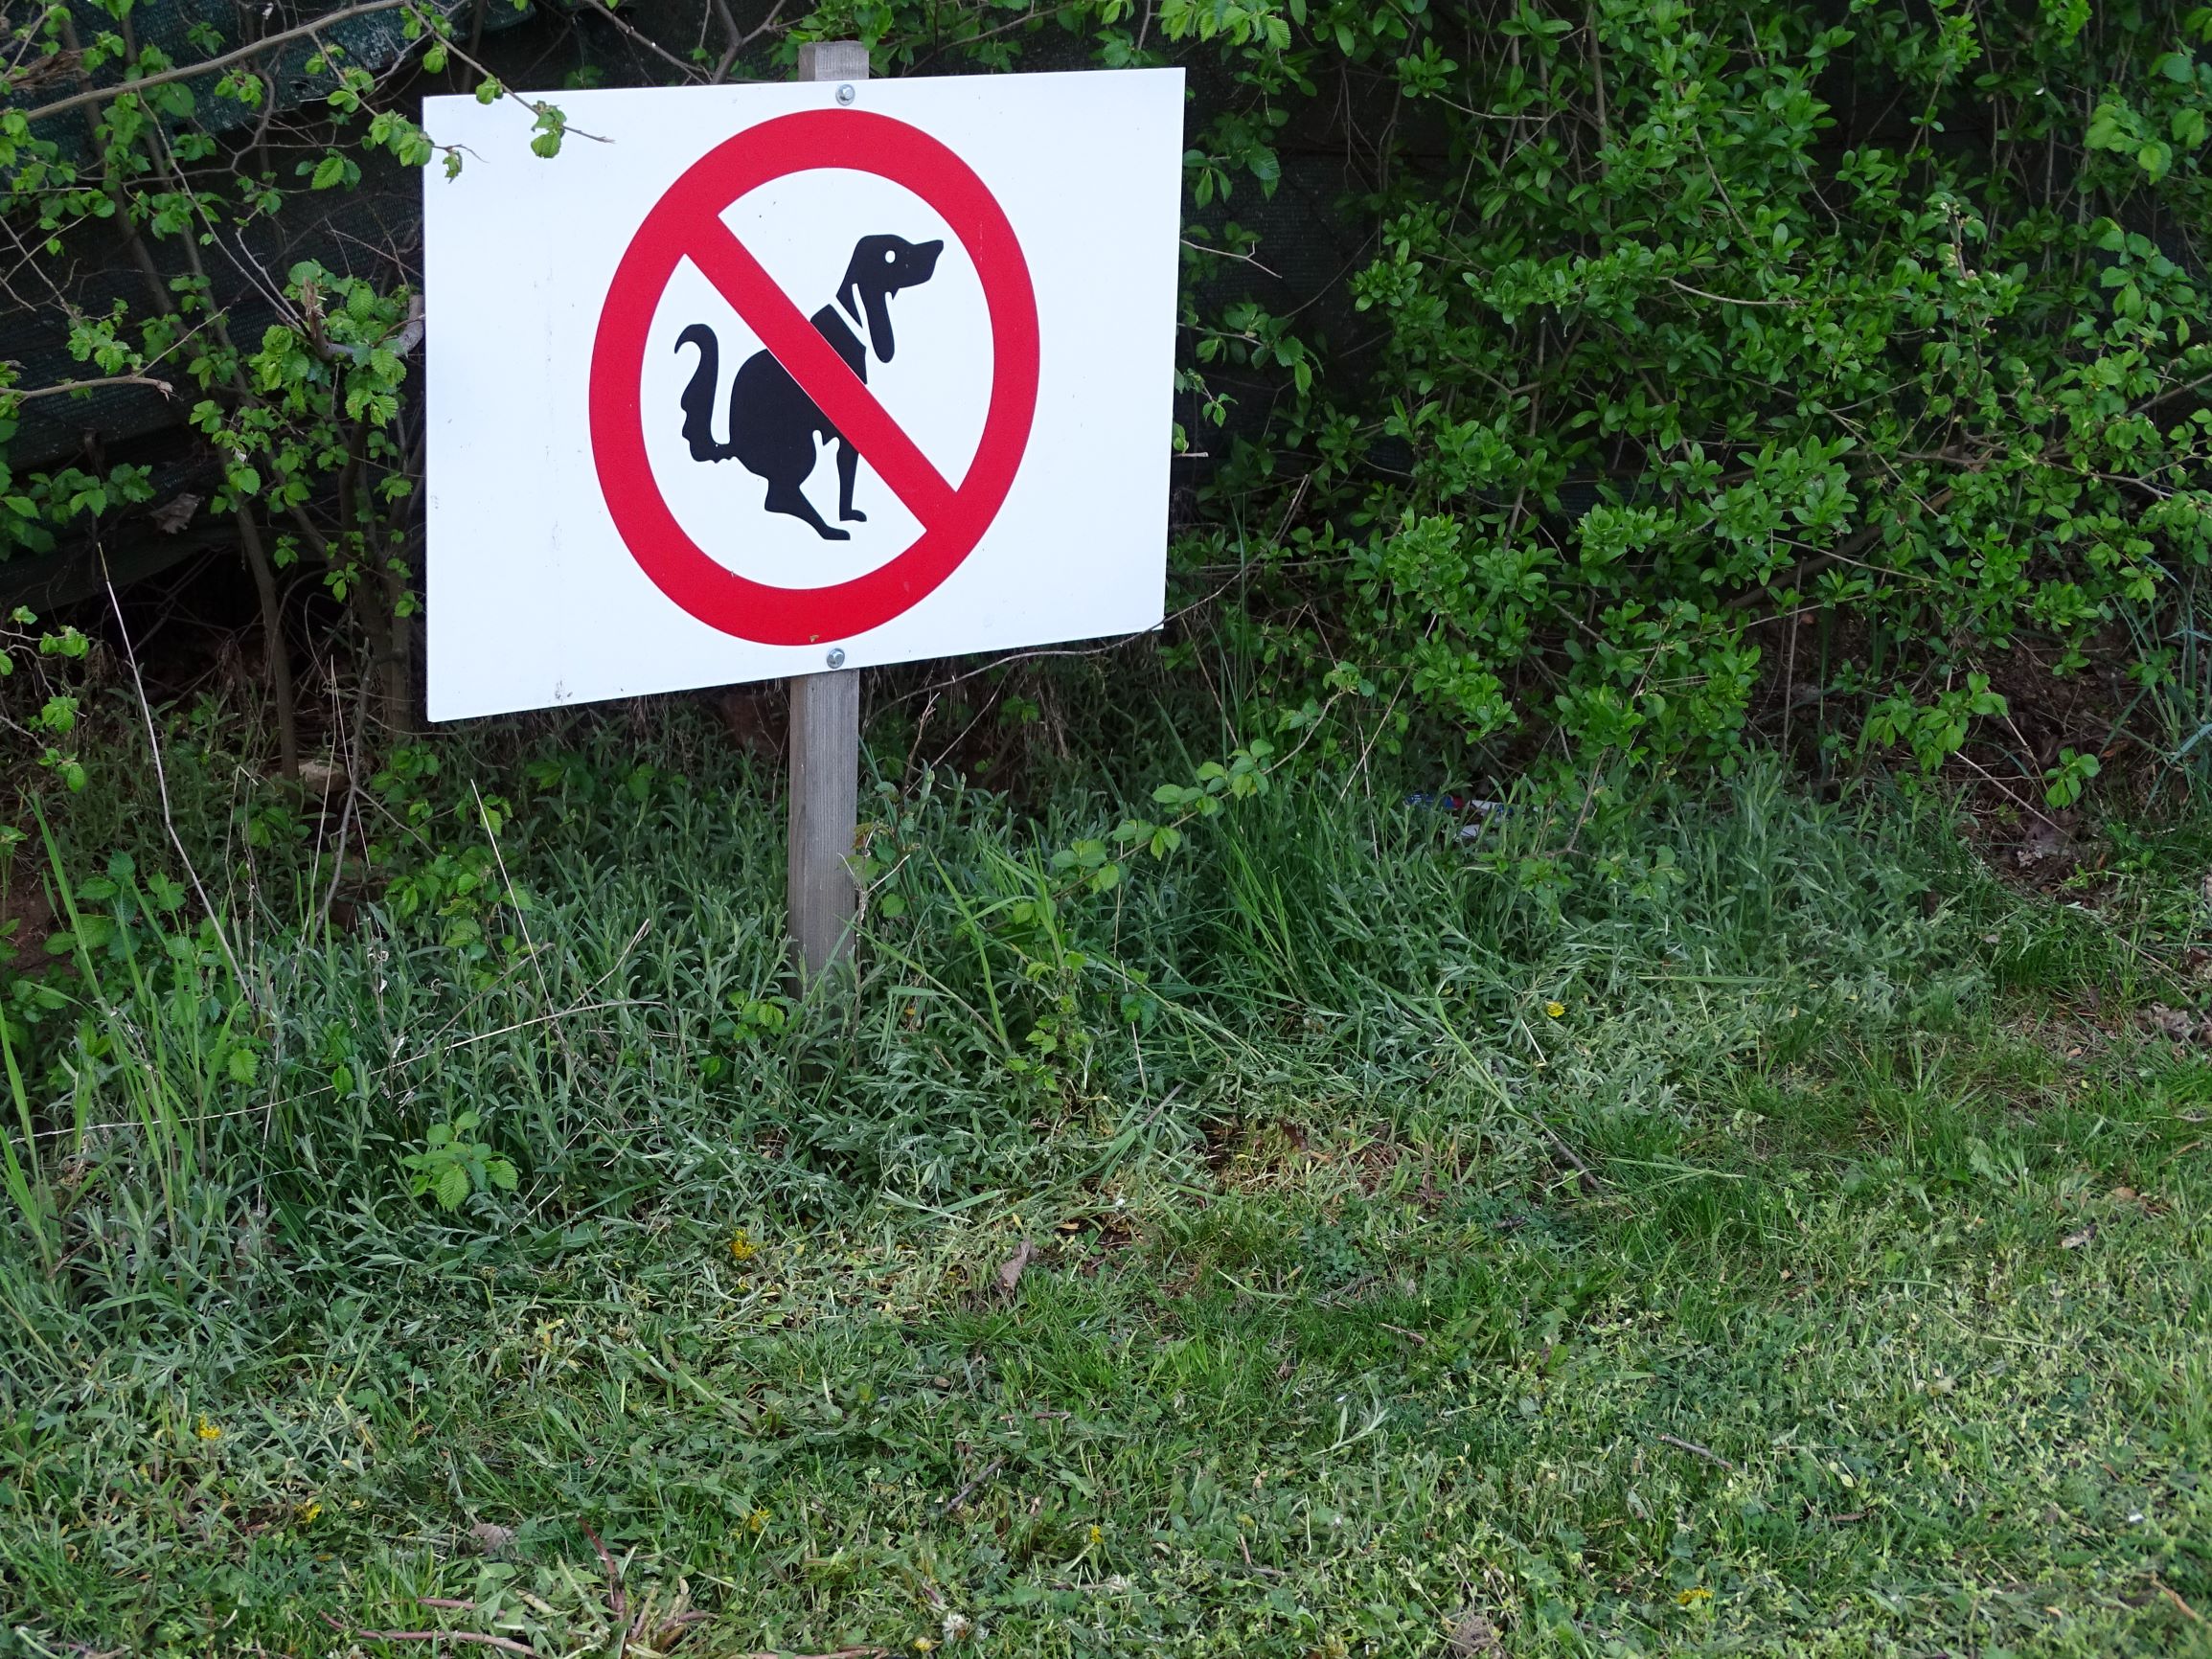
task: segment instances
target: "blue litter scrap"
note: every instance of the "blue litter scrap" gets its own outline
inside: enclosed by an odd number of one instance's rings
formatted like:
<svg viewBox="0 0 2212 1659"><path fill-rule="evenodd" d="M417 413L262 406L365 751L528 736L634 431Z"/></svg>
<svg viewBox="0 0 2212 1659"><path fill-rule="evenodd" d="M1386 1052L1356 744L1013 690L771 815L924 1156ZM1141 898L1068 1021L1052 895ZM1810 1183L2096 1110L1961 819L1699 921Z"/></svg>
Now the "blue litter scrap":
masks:
<svg viewBox="0 0 2212 1659"><path fill-rule="evenodd" d="M1432 810L1456 816L1474 814L1477 821L1460 825L1457 838L1464 844L1471 844L1479 839L1490 823L1511 817L1515 809L1509 804L1444 792L1435 793L1418 792L1406 796L1404 804L1410 808Z"/></svg>

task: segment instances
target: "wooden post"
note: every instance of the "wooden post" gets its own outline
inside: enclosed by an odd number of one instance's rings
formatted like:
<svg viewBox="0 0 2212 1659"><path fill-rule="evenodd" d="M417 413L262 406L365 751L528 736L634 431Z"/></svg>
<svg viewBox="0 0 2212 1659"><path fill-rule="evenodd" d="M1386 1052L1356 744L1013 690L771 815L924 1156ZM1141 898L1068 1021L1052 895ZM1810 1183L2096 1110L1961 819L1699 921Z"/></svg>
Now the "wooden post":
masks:
<svg viewBox="0 0 2212 1659"><path fill-rule="evenodd" d="M844 652L825 648L826 671L789 677L789 808L787 852L787 898L789 932L803 986L810 987L850 949L857 895L852 869L857 821L859 671L841 668ZM807 42L800 47L798 79L855 85L868 78L867 48L855 41Z"/></svg>

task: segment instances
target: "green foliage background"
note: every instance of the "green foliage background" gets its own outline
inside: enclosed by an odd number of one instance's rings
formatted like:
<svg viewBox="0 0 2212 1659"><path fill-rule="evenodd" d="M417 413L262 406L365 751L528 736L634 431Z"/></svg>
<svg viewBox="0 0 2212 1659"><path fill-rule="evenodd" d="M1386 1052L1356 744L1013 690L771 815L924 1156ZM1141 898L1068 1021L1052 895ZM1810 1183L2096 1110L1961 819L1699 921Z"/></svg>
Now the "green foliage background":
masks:
<svg viewBox="0 0 2212 1659"><path fill-rule="evenodd" d="M1214 648L1285 728L1326 727L1306 752L1470 739L1498 773L1734 763L1752 734L1822 752L1892 751L1930 769L1970 744L1978 767L2063 806L2116 753L2195 761L2208 711L2193 611L2208 546L2204 469L2212 352L2202 277L2212 10L2081 0L1544 3L833 0L804 16L597 1L547 10L513 37L573 39L531 70L572 86L784 75L802 39L859 36L887 74L1181 63L1192 68L1182 443L1195 449L1171 661ZM95 316L53 284L50 321L95 380L176 376L255 573L318 570L403 703L419 561L412 251L398 238L385 260L294 260L260 337L240 334L209 249L442 157L410 118L420 95L455 80L507 97L476 12L400 3L385 57L309 38L215 74L140 84L230 43L213 23L172 52L132 33L133 0L33 12L17 30L0 150L21 296L107 233L159 280ZM37 470L0 489L0 552L41 551L144 506L144 468ZM1306 233L1276 196L1287 169L1331 179L1322 217L1357 253L1323 281L1276 281L1273 245ZM538 151L555 167L565 125L554 94L533 98ZM294 92L273 154L262 111L284 60ZM58 87L110 90L43 116Z"/></svg>

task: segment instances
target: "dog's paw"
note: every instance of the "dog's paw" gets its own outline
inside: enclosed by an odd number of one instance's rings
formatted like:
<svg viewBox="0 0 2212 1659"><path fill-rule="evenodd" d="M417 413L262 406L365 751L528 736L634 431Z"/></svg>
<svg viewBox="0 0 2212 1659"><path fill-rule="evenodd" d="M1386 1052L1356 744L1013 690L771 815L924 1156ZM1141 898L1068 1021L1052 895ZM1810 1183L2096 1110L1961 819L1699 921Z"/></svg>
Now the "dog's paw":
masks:
<svg viewBox="0 0 2212 1659"><path fill-rule="evenodd" d="M838 516L841 522L867 523L867 516L864 512L857 510L848 510L841 511Z"/></svg>
<svg viewBox="0 0 2212 1659"><path fill-rule="evenodd" d="M851 539L851 532L824 526L819 529L819 535L824 539L838 541Z"/></svg>

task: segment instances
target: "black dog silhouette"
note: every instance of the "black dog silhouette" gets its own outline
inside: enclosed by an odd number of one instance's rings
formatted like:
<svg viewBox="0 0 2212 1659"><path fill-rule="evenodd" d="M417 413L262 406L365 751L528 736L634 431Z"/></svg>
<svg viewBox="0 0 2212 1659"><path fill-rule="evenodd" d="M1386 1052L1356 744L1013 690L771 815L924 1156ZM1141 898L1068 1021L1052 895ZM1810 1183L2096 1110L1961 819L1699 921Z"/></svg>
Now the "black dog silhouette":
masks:
<svg viewBox="0 0 2212 1659"><path fill-rule="evenodd" d="M817 460L816 438L838 445L839 520L865 522L852 501L859 454L767 350L755 352L738 369L730 393L730 443L718 445L712 431L719 364L717 337L704 323L685 328L676 346L698 345L700 361L679 401L685 417L682 433L694 461L714 462L734 458L767 483L764 509L801 518L826 539L849 539L851 532L828 526L802 490ZM869 346L882 362L892 361L895 346L888 309L889 295L930 280L943 241L915 244L893 236L870 235L857 241L834 303L815 311L810 322L862 381L866 381ZM867 345L855 336L847 319L865 322Z"/></svg>

